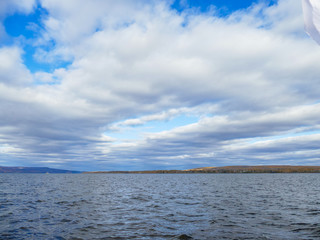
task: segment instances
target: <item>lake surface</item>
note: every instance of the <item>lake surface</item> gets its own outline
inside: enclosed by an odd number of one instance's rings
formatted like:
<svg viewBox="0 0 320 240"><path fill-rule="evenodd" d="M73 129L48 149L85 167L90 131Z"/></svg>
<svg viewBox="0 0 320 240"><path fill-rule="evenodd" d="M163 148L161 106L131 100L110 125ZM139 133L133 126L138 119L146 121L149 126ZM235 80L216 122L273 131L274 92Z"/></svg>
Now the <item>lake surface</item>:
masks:
<svg viewBox="0 0 320 240"><path fill-rule="evenodd" d="M320 239L320 174L0 174L0 239L153 239L182 239L187 236L198 239Z"/></svg>

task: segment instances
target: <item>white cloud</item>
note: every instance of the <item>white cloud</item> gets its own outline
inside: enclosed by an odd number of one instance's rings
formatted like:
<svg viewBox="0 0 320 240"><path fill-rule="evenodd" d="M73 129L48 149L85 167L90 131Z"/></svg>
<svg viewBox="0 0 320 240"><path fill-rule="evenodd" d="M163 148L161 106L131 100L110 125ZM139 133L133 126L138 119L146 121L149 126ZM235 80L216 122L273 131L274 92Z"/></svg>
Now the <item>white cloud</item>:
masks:
<svg viewBox="0 0 320 240"><path fill-rule="evenodd" d="M0 1L0 16L1 18L9 14L13 14L15 12L26 13L30 13L33 9L35 7L36 1L34 0L11 0L9 1Z"/></svg>
<svg viewBox="0 0 320 240"><path fill-rule="evenodd" d="M127 119L121 122L116 123L111 126L110 129L113 130L117 130L122 127L129 126L134 126L143 125L151 121L167 121L171 119L176 116L178 116L182 114L200 114L201 116L199 109L195 108L188 108L182 107L184 108L174 109L170 109L166 111L163 111L159 113L149 115L145 115L140 118ZM206 105L207 109L206 114L209 114L208 107L210 107ZM214 106L211 106L211 112L214 108ZM204 114L202 111L202 115Z"/></svg>
<svg viewBox="0 0 320 240"><path fill-rule="evenodd" d="M1 48L0 49L0 84L15 85L23 85L30 84L32 81L31 75L28 69L27 69L23 63L21 56L21 51L19 48L15 47L3 47Z"/></svg>

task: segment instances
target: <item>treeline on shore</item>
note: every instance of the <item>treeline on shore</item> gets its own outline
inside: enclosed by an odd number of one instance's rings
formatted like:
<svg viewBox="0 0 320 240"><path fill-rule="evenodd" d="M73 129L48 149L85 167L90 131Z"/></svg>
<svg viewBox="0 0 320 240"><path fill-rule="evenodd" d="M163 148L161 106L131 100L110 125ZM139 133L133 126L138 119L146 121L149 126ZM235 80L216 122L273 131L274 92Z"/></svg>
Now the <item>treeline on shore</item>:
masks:
<svg viewBox="0 0 320 240"><path fill-rule="evenodd" d="M136 171L106 171L84 172L85 173L123 173L128 174L132 173L137 174L149 173L164 174L189 173L320 173L320 166L298 166L278 165L268 166L267 164L263 166L237 166L215 167L209 167L197 168L185 170L158 170Z"/></svg>

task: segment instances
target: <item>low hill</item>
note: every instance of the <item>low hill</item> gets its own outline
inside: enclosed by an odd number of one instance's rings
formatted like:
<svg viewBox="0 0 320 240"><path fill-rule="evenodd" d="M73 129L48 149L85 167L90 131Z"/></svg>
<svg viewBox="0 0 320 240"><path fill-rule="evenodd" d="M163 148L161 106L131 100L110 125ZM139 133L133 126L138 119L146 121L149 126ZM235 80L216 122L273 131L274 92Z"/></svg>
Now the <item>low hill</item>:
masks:
<svg viewBox="0 0 320 240"><path fill-rule="evenodd" d="M0 166L0 173L79 173L81 172L75 171L66 170L60 169L56 169L44 167L8 167Z"/></svg>

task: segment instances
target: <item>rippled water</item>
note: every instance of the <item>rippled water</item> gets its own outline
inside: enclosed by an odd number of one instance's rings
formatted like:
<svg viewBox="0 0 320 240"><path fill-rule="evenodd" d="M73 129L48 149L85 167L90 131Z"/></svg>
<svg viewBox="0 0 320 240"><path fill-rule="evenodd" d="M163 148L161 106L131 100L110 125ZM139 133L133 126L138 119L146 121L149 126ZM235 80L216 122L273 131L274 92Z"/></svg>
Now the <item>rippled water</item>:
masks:
<svg viewBox="0 0 320 240"><path fill-rule="evenodd" d="M320 239L320 174L133 174L1 174L0 179L0 239L185 239L189 236L196 239Z"/></svg>

